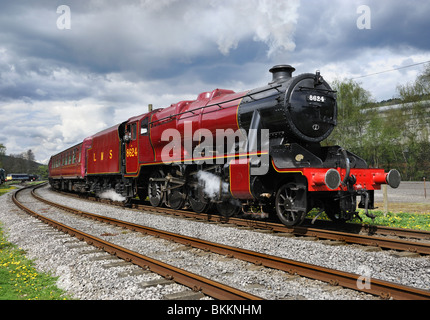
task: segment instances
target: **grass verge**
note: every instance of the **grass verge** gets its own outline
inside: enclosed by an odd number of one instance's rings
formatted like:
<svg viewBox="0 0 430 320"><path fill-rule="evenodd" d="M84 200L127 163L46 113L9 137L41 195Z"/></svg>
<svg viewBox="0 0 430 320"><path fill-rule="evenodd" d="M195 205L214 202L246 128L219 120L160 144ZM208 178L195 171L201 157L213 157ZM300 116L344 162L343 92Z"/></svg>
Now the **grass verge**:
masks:
<svg viewBox="0 0 430 320"><path fill-rule="evenodd" d="M363 219L363 223L371 225L377 225L409 229L430 231L430 214L426 213L425 214L419 213L409 213L401 212L397 213L389 212L385 215L382 211L377 211L373 210L370 212L377 217L373 220L364 215L364 210L362 210L360 215ZM360 222L356 218L354 222Z"/></svg>
<svg viewBox="0 0 430 320"><path fill-rule="evenodd" d="M8 184L3 184L1 185L0 186L0 196L1 196L6 193L7 193L12 190L17 188L13 186L9 186Z"/></svg>
<svg viewBox="0 0 430 320"><path fill-rule="evenodd" d="M55 284L57 279L45 273L41 273L36 270L32 261L25 257L25 251L8 242L5 237L0 223L0 300L65 300L69 299L63 290L57 288Z"/></svg>
<svg viewBox="0 0 430 320"><path fill-rule="evenodd" d="M355 223L362 223L370 225L388 226L389 227L411 229L417 230L430 231L430 213L413 213L397 212L399 213L388 212L385 216L382 211L374 210L370 210L370 214L371 213L377 217L373 220L365 215L364 210L360 209L358 211L363 221L361 221L357 218L355 218L350 222ZM313 210L306 216L309 218L315 217L318 212L317 210ZM318 219L325 220L330 220L323 212Z"/></svg>

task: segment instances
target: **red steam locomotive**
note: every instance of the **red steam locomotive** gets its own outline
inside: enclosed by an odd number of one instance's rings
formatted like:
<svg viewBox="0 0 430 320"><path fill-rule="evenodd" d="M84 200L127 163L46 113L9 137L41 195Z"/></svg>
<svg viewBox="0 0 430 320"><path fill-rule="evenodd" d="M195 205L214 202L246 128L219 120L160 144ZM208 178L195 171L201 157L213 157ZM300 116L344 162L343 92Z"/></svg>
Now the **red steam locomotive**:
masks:
<svg viewBox="0 0 430 320"><path fill-rule="evenodd" d="M49 164L50 183L53 188L72 191L100 194L108 190L113 190L127 201L137 196L141 199L148 199L153 206L165 205L177 209L188 207L197 212L204 212L214 205L221 215L230 216L243 212L258 211L259 215L276 214L284 225L299 225L311 208L320 208L334 221L347 221L357 215L357 197L360 196L359 206L366 211L374 207L374 190L379 190L382 184L388 184L395 189L400 184L400 174L396 169L385 173L383 169L368 168L366 162L358 156L338 146L323 147L320 143L330 135L337 123L336 93L318 72L292 76L294 68L288 65L278 65L269 70L274 77L267 86L239 93L229 90L217 89L199 94L196 100L182 101L163 109L157 109L132 118L87 138L81 143L51 157Z"/></svg>

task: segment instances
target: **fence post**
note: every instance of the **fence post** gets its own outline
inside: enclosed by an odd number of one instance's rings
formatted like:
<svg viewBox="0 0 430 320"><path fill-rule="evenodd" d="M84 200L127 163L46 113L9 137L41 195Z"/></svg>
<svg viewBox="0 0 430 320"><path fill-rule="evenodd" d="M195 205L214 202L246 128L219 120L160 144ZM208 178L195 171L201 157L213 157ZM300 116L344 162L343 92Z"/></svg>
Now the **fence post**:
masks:
<svg viewBox="0 0 430 320"><path fill-rule="evenodd" d="M388 189L386 184L384 184L382 185L383 195L383 204L384 216L385 218L388 212L388 194L387 189Z"/></svg>
<svg viewBox="0 0 430 320"><path fill-rule="evenodd" d="M424 185L424 196L426 199L426 177L423 177Z"/></svg>

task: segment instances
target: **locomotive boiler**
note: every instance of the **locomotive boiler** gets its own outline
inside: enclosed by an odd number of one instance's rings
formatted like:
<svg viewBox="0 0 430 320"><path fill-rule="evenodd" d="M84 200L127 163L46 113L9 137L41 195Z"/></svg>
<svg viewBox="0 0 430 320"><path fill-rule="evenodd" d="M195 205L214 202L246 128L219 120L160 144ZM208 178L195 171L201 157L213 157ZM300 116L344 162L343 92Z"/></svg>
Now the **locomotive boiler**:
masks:
<svg viewBox="0 0 430 320"><path fill-rule="evenodd" d="M55 188L84 192L100 193L106 190L113 189L128 201L137 195L141 199L148 199L153 206L168 206L175 209L187 207L197 212L203 212L216 209L221 215L228 216L252 212L260 216L275 215L286 225L299 225L311 209L320 207L333 221L347 221L357 215L357 205L366 210L374 208L374 190L379 190L382 184L388 184L395 189L400 184L400 175L397 170L391 170L387 173L382 169L369 168L363 159L339 146L322 146L321 142L331 134L337 123L336 93L323 78L319 72L293 76L294 68L288 65L277 65L270 69L272 81L263 87L238 93L231 90L217 89L199 94L195 100L181 101L166 108L154 110L130 119L85 139L82 143L52 157L49 165L51 185Z"/></svg>

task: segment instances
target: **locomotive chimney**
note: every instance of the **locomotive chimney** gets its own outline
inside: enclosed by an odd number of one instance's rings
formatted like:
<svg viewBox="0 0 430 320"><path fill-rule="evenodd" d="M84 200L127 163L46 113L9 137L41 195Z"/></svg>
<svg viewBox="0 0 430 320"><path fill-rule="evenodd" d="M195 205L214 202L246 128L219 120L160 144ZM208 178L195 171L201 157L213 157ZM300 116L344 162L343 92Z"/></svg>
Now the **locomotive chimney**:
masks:
<svg viewBox="0 0 430 320"><path fill-rule="evenodd" d="M290 65L276 65L269 70L273 75L273 77L272 82L268 83L270 84L287 80L292 77L292 74L295 70L295 68Z"/></svg>

